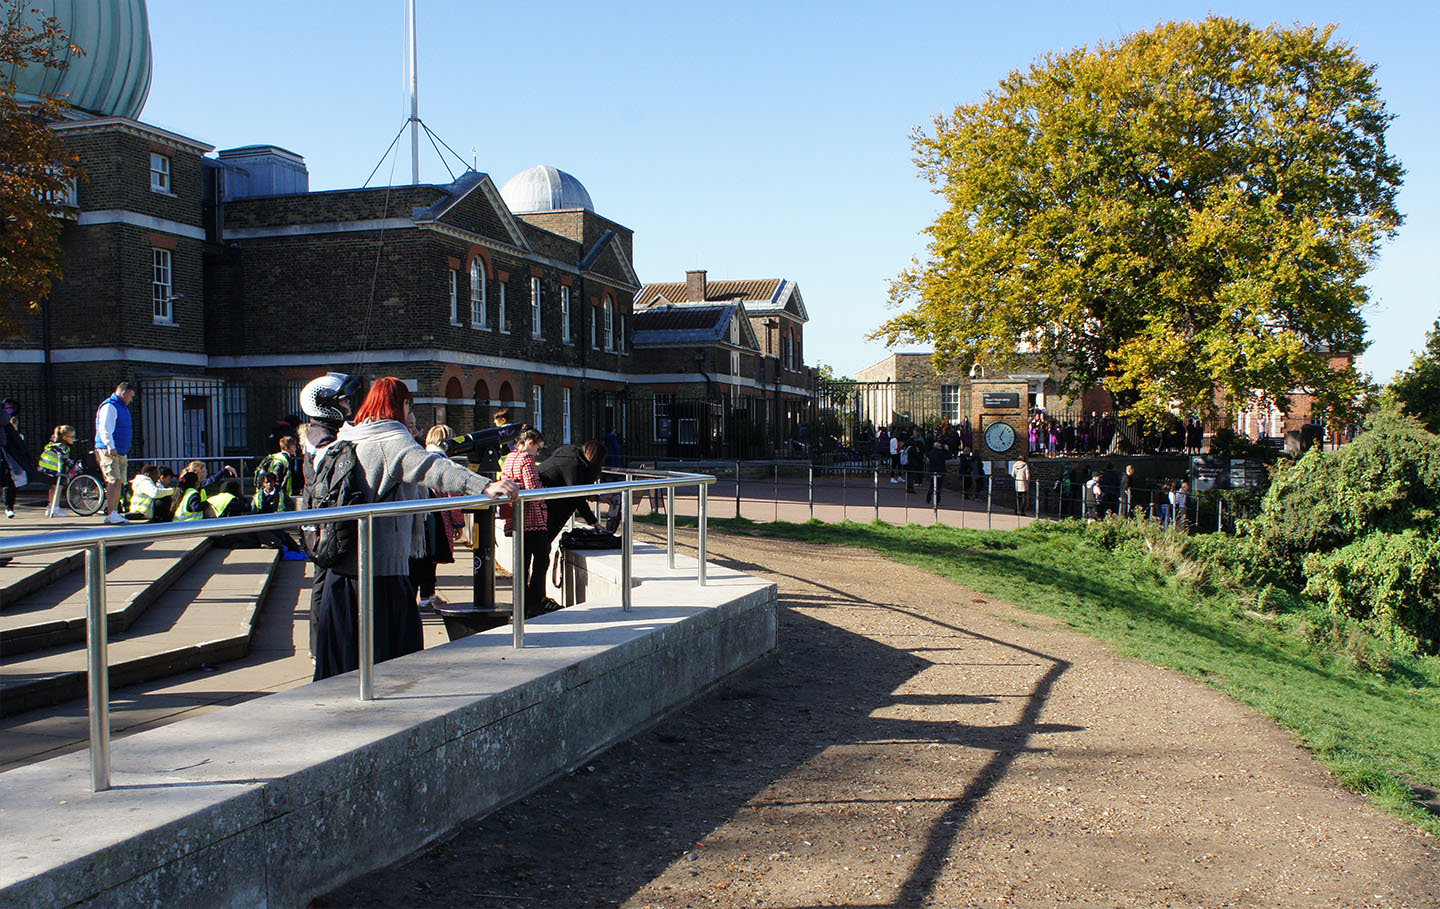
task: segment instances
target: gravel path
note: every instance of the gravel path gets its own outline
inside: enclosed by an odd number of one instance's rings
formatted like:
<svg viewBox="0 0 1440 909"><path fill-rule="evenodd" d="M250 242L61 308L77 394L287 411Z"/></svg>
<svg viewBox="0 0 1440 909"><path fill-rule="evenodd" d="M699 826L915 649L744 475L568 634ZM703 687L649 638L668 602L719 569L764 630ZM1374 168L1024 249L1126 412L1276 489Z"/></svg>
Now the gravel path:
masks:
<svg viewBox="0 0 1440 909"><path fill-rule="evenodd" d="M1440 849L1430 838L1345 791L1275 724L1193 680L1114 654L1107 645L920 571L863 552L711 534L711 557L780 583L782 658L516 804L463 827L456 836L401 865L365 876L315 906L776 907L1009 906L1440 907Z"/></svg>

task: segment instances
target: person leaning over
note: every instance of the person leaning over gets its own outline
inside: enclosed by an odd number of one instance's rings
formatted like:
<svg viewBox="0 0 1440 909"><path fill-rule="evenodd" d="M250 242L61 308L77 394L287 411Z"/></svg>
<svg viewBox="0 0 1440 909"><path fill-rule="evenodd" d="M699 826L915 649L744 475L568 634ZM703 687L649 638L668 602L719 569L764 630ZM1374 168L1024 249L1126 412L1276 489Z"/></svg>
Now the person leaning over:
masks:
<svg viewBox="0 0 1440 909"><path fill-rule="evenodd" d="M411 501L423 498L426 488L449 494L511 497L517 492L514 484L505 480L492 482L421 446L407 427L407 415L413 411L411 395L404 383L395 377L383 377L374 381L352 424L341 425L336 442L350 442L364 480L367 502ZM372 554L375 661L380 662L423 649L423 637L415 586L410 576L410 557L424 552L424 522L421 514L373 518ZM358 579L338 570L325 571L314 621L315 681L358 668ZM317 465L336 450L331 443L317 459Z"/></svg>
<svg viewBox="0 0 1440 909"><path fill-rule="evenodd" d="M136 393L130 382L121 382L116 387L114 393L101 404L96 413L95 428L95 449L98 463L106 485L104 502L105 524L123 524L128 522L118 511L119 496L128 474L128 455L132 440L132 427L129 406L133 401Z"/></svg>

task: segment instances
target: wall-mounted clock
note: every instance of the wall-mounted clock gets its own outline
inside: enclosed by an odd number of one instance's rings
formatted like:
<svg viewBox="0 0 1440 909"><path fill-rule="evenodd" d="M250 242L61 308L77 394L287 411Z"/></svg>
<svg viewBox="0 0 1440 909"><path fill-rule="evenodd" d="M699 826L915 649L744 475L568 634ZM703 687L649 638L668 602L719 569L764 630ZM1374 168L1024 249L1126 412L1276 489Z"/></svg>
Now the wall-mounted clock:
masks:
<svg viewBox="0 0 1440 909"><path fill-rule="evenodd" d="M986 428L984 437L987 445L992 452L1001 453L1009 451L1015 441L1015 431L1007 422L993 422Z"/></svg>

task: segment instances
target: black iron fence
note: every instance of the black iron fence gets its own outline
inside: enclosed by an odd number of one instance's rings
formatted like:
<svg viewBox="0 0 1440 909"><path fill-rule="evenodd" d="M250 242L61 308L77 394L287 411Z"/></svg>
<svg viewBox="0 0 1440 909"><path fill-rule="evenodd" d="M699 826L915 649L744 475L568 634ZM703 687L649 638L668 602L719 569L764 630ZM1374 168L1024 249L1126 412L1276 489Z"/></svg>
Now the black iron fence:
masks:
<svg viewBox="0 0 1440 909"><path fill-rule="evenodd" d="M132 383L138 392L130 407L133 436L130 459L176 464L195 459L211 461L263 454L271 427L281 418L298 413L299 381L261 382L215 378L141 378ZM43 384L0 379L0 396L18 403L21 431L34 454L49 440L56 425L73 425L77 436L76 454L81 457L91 450L95 436L95 414L100 404L114 392L114 384L91 381L57 383L48 387Z"/></svg>
<svg viewBox="0 0 1440 909"><path fill-rule="evenodd" d="M620 438L626 461L783 458L802 458L808 455L814 402L774 395L737 397L719 393L709 396L686 393L666 393L634 388L624 392L595 392L589 395L586 438L600 438L612 427Z"/></svg>

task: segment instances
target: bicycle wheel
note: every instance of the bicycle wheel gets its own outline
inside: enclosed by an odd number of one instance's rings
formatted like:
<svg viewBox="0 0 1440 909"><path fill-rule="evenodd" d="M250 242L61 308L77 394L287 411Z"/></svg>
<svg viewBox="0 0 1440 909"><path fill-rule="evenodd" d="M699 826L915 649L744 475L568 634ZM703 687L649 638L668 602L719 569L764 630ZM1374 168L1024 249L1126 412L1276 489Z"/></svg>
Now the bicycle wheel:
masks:
<svg viewBox="0 0 1440 909"><path fill-rule="evenodd" d="M88 475L81 475L70 481L66 494L67 505L79 516L92 516L102 509L103 502L103 490L98 480Z"/></svg>

